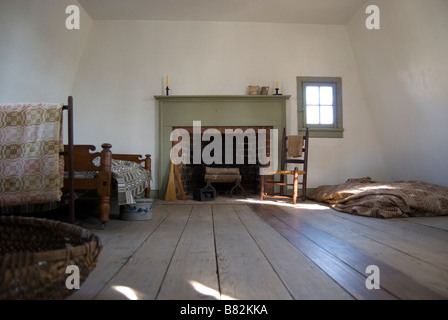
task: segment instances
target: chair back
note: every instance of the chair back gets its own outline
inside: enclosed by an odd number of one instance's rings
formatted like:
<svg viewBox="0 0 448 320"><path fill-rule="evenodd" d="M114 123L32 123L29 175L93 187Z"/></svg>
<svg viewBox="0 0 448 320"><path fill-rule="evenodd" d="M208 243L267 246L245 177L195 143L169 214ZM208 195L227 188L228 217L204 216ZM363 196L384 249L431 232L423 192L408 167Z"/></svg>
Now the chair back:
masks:
<svg viewBox="0 0 448 320"><path fill-rule="evenodd" d="M307 127L305 134L306 135L300 136L303 140L301 156L299 157L288 157L288 137L286 134L286 128L283 129L282 141L281 166L281 170L287 170L287 163L298 164L302 164L302 170L306 172L307 170L308 155L309 143L309 131ZM290 137L291 140L291 136Z"/></svg>

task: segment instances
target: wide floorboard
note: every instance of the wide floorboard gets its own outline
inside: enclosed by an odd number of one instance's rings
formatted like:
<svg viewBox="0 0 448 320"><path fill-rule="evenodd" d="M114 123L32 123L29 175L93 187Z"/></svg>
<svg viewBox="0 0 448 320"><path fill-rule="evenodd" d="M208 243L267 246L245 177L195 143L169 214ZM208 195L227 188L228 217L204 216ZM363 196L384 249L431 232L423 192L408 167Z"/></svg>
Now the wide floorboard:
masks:
<svg viewBox="0 0 448 320"><path fill-rule="evenodd" d="M289 300L406 299L410 300L433 299L448 299L448 217L405 218L385 220L355 216L335 211L325 205L309 201L295 205L280 202L258 201L251 199L230 199L226 201L201 202L189 201L166 202L158 200L154 203L152 220L143 221L122 221L114 214L105 229L101 230L95 219L88 218L83 221L83 226L100 237L103 247L98 264L81 286L68 299L87 299L204 300L208 299L219 300Z"/></svg>

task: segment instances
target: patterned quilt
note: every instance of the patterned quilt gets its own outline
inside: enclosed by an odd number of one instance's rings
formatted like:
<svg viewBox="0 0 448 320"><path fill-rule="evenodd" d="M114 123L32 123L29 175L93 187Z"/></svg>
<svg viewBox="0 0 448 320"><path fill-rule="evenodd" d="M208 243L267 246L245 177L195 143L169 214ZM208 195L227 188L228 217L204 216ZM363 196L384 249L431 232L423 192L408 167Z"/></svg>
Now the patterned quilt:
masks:
<svg viewBox="0 0 448 320"><path fill-rule="evenodd" d="M151 172L142 167L141 165L135 162L112 159L112 164L111 169L113 178L116 184L117 184L118 200L119 205L132 204L136 203L134 197L139 195L141 193L148 187L153 187ZM100 157L96 157L93 162L96 166L100 167Z"/></svg>
<svg viewBox="0 0 448 320"><path fill-rule="evenodd" d="M448 215L448 188L441 186L419 181L400 181L388 183L381 183L373 181L369 177L357 179L349 179L344 184L336 185L327 185L321 186L316 189L309 195L309 199L329 203L333 209L339 211L357 215L381 218L407 217L416 216L435 216Z"/></svg>
<svg viewBox="0 0 448 320"><path fill-rule="evenodd" d="M62 104L38 103L40 104L0 104L0 206L11 206L60 201L62 194L61 190L63 183L63 158L59 154L63 146L61 125L62 121Z"/></svg>

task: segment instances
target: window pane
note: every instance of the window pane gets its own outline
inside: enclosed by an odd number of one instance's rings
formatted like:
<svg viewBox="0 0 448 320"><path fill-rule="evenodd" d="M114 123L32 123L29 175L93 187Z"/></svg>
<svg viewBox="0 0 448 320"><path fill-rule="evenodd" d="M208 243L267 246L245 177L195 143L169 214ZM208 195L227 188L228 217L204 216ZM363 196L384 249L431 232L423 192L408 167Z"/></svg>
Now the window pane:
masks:
<svg viewBox="0 0 448 320"><path fill-rule="evenodd" d="M323 124L333 124L333 106L321 106L320 109L320 123Z"/></svg>
<svg viewBox="0 0 448 320"><path fill-rule="evenodd" d="M319 87L317 86L307 86L306 89L306 104L309 105L319 105Z"/></svg>
<svg viewBox="0 0 448 320"><path fill-rule="evenodd" d="M342 107L342 78L338 77L297 77L297 88L298 126L301 133L308 127L310 128L310 136L315 137L334 137L343 138L343 133L342 116L343 112Z"/></svg>
<svg viewBox="0 0 448 320"><path fill-rule="evenodd" d="M306 111L306 120L307 124L319 124L319 106L307 106Z"/></svg>
<svg viewBox="0 0 448 320"><path fill-rule="evenodd" d="M320 104L323 105L333 105L333 88L329 86L323 86L321 87L320 88Z"/></svg>

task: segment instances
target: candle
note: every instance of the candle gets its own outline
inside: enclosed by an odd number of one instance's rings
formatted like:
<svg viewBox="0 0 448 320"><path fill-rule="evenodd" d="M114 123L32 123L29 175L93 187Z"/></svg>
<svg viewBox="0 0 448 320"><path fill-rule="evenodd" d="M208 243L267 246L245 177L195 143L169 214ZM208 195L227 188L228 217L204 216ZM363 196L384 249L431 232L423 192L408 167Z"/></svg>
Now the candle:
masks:
<svg viewBox="0 0 448 320"><path fill-rule="evenodd" d="M278 85L278 81L276 81L276 88L278 89L279 88Z"/></svg>
<svg viewBox="0 0 448 320"><path fill-rule="evenodd" d="M168 76L166 76L166 87L170 86L168 84Z"/></svg>

